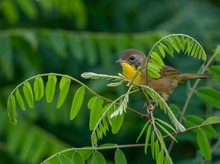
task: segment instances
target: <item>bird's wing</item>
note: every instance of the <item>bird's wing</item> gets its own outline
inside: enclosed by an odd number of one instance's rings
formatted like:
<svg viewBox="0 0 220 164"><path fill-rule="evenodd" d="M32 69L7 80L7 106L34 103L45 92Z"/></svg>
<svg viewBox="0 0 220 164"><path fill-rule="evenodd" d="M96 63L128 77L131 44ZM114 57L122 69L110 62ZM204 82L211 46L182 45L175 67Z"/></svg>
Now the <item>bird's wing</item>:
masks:
<svg viewBox="0 0 220 164"><path fill-rule="evenodd" d="M182 73L180 72L174 68L173 68L169 66L165 65L164 67L160 69L160 72L161 78L168 77L173 77L177 75L180 75Z"/></svg>

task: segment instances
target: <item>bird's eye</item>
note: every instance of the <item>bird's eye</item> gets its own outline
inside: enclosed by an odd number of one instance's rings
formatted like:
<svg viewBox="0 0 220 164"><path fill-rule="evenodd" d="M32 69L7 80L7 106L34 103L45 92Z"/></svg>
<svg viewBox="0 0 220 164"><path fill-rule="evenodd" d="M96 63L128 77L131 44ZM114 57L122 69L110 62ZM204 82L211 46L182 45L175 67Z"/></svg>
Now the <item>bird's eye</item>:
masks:
<svg viewBox="0 0 220 164"><path fill-rule="evenodd" d="M132 56L128 59L132 62L133 62L135 58L136 57Z"/></svg>

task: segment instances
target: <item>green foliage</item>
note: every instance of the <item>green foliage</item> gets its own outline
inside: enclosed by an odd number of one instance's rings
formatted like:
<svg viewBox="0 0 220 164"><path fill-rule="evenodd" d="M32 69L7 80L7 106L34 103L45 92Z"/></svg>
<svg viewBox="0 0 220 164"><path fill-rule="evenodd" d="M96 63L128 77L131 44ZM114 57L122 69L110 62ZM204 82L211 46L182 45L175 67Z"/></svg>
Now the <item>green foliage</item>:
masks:
<svg viewBox="0 0 220 164"><path fill-rule="evenodd" d="M197 136L197 141L201 151L206 160L210 160L211 158L211 150L208 139L205 133L202 129L198 129Z"/></svg>
<svg viewBox="0 0 220 164"><path fill-rule="evenodd" d="M215 138L217 133L211 124L220 123L219 118L213 118L205 121L199 117L192 116L188 116L184 118L187 129L177 120L170 107L159 94L147 85L132 84L133 79L129 82L123 75L115 76L88 72L82 74L82 78L103 79L114 81L107 86L115 87L122 84L127 84L128 88L126 92L114 100L111 100L98 94L85 84L70 76L55 73L45 74L39 74L26 80L17 86L10 94L8 100L8 107L7 107L9 118L12 124L17 124L17 109L19 105L22 110L26 110L25 103L26 101L29 108L34 108L36 101L43 101L44 96L47 103L50 103L56 100L56 94L58 93L56 105L58 109L64 105L71 88L71 81L80 86L75 92L73 97L69 115L70 120L74 120L79 113L87 94L86 91L93 95L88 99L87 105L90 110L89 123L89 128L92 132L91 137L91 141L92 147L79 149L80 148L73 148L59 152L48 158L45 162L49 161L57 157L60 163L85 163L85 161L90 159L92 163L106 163L106 158L97 150L118 148L115 152L115 162L127 163L124 155L117 145L103 146L98 147L98 141L106 135L110 128L113 134L117 134L123 125L125 114L128 110L142 117L146 116L147 120L138 137L137 142L141 139L144 133L146 133L144 146L144 150L146 154L150 144L152 158L158 163L173 163L164 139L168 137L173 141L178 142L174 134L183 133L188 130L194 130L197 134L197 141L200 149L204 157L210 161L212 152L209 145L208 138ZM174 50L178 52L182 51L187 54L196 58L206 60L206 55L203 49L199 43L192 38L186 35L173 34L163 38L156 43L150 51L149 59L153 61L145 67L148 74L148 67L153 76L158 74L159 69L164 66L162 59L168 54L174 56ZM132 93L141 92L145 97L148 104L151 98L155 103L153 109L147 109L147 116L127 107ZM197 90L196 94L204 101L217 108L215 101L218 93L210 89L204 89L202 88ZM24 161L28 157L30 150L34 143L36 135L33 133L29 133L27 139L27 145L22 146L21 157ZM169 117L171 124L155 116L154 112L155 108L160 108ZM84 46L90 50L94 47L93 42L87 38ZM91 51L92 59L88 59L89 64L94 65L96 61L95 56L95 49ZM65 57L62 53L66 47L62 45L56 52L62 54L61 57ZM44 149L42 143L38 149L37 153L41 155L40 150ZM72 155L64 153L74 150ZM60 37L56 36L55 46L59 45L56 39ZM158 46L158 52L152 50ZM179 111L177 107L171 107ZM181 113L181 120L184 113ZM42 80L46 77L47 81ZM23 92L20 91L23 87ZM195 90L192 89L191 93Z"/></svg>
<svg viewBox="0 0 220 164"><path fill-rule="evenodd" d="M159 73L158 73L160 69L164 66L164 64L161 58L161 57L165 58L166 54L168 54L173 57L175 51L179 54L181 53L198 59L202 58L203 61L206 61L206 54L203 48L196 40L191 37L187 35L181 34L172 34L164 37L157 42L152 48L149 52L147 62L147 69L146 70L147 74L148 74L153 77L158 78L160 77ZM148 62L150 59L152 62L152 64Z"/></svg>

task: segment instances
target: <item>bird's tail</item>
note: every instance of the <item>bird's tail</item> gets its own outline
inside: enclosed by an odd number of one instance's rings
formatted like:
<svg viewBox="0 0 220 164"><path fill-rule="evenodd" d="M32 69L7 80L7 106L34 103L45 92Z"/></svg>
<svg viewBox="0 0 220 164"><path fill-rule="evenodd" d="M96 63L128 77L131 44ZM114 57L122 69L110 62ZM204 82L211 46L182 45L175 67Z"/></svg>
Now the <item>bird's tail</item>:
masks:
<svg viewBox="0 0 220 164"><path fill-rule="evenodd" d="M212 75L208 74L195 74L185 73L180 75L179 74L179 78L178 76L180 82L185 81L189 79L199 79L208 78L212 78Z"/></svg>

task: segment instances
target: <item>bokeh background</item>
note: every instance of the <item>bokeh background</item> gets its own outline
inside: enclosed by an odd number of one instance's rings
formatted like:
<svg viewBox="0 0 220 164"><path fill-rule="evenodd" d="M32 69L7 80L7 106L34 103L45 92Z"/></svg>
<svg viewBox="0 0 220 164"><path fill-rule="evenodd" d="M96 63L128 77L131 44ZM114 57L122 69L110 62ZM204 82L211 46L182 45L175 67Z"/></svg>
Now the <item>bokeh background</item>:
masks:
<svg viewBox="0 0 220 164"><path fill-rule="evenodd" d="M30 77L42 73L55 72L72 76L83 82L100 94L111 99L115 99L127 89L122 86L114 88L106 87L107 82L103 80L86 80L81 78L81 72L92 72L116 75L122 70L115 62L122 51L128 48L135 48L143 51L147 54L154 43L167 34L178 33L188 34L196 39L206 50L208 57L212 55L216 47L220 42L220 0L214 0L119 0L44 0L0 0L0 7L0 163L38 163L52 154L69 147L77 147L90 146L89 115L88 106L84 104L77 118L73 121L69 121L69 110L77 85L73 83L67 99L61 109L56 110L56 99L48 105L45 100L35 103L35 108L26 111L18 110L18 126L10 125L7 113L7 99L11 91L20 83ZM144 120L128 112L126 115L124 125L117 135L108 134L100 143L109 143L128 144L135 143L141 129L144 124ZM179 143L174 146L171 156L175 163L198 162L201 158L201 154L198 150L195 133L187 133L178 137ZM166 58L165 63L174 67L183 72L198 72L203 62L183 55L178 55L173 58ZM145 155L143 148L123 149L129 163L142 163L153 162L150 154ZM170 97L169 104L174 104L181 109L187 97L187 83L180 86ZM187 115L197 115L205 118L207 111L204 104L194 95L190 105ZM143 112L143 96L138 95L131 97L129 106ZM114 158L114 150L102 152L110 164ZM212 85L212 82L203 81L200 86ZM218 155L213 155L213 161L219 162ZM92 95L87 94L85 103ZM158 111L158 115L163 114ZM140 142L144 142L144 137Z"/></svg>

